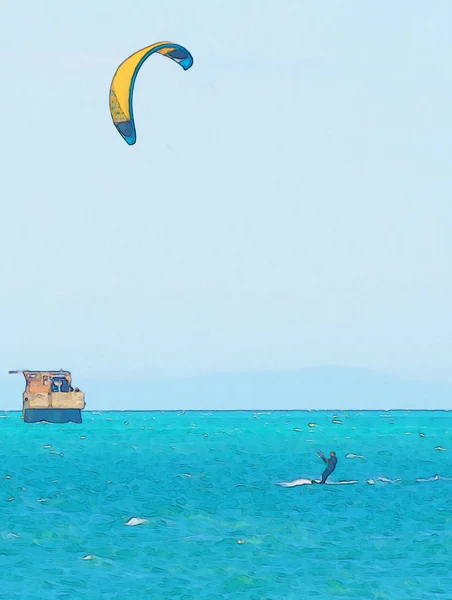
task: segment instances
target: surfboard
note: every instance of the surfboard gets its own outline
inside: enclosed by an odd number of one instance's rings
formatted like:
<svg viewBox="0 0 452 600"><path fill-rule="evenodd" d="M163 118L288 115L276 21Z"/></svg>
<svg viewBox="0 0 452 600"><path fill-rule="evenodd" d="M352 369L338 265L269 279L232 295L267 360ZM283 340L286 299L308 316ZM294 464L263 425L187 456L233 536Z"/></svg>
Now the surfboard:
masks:
<svg viewBox="0 0 452 600"><path fill-rule="evenodd" d="M290 482L281 482L277 484L280 486L286 488L290 488L305 485L320 484L321 480L312 480L304 478L299 478L301 479L294 480ZM324 485L347 485L360 483L356 480L351 480L349 481L336 481L338 482L330 481L326 481Z"/></svg>

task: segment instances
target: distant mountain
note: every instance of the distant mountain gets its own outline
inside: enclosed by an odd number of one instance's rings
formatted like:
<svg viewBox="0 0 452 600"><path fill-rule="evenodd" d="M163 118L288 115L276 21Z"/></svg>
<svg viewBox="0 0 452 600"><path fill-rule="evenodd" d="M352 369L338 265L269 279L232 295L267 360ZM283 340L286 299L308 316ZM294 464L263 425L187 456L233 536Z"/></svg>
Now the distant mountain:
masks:
<svg viewBox="0 0 452 600"><path fill-rule="evenodd" d="M214 410L264 410L293 409L306 410L375 409L379 410L392 409L452 409L452 384L404 380L364 369L336 367L325 367L296 370L221 374L189 378L150 380L138 378L128 381L77 380L77 384L86 392L87 410ZM0 408L21 410L23 381L16 378L0 379Z"/></svg>

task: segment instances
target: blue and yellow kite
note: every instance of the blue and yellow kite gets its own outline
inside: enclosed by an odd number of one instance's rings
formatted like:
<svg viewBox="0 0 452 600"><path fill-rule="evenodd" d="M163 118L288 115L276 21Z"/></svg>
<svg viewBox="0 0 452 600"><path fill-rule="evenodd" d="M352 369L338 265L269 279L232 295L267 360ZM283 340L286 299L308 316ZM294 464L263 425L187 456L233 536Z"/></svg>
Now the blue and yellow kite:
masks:
<svg viewBox="0 0 452 600"><path fill-rule="evenodd" d="M189 51L180 45L169 42L160 42L144 48L138 51L125 60L117 69L112 80L110 91L110 112L115 126L125 141L130 145L136 144L136 131L133 113L133 91L136 78L139 70L146 59L154 53L158 53L171 59L180 65L184 70L188 70L193 64L193 58Z"/></svg>

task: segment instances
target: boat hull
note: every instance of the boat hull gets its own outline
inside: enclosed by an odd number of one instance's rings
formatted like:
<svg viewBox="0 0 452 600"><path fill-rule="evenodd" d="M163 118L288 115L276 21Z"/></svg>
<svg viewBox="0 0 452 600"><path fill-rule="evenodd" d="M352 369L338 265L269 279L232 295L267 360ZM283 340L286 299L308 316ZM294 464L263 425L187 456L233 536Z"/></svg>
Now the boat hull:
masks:
<svg viewBox="0 0 452 600"><path fill-rule="evenodd" d="M43 422L44 421L50 423L66 423L71 422L78 423L82 423L81 409L46 408L40 409L26 408L23 413L24 422L29 423Z"/></svg>

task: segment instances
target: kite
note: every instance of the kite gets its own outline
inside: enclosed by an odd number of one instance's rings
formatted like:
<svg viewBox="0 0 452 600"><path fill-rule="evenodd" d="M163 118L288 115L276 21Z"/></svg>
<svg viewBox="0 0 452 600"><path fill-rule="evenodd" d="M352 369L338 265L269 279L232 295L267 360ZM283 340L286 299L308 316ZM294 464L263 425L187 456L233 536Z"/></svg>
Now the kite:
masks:
<svg viewBox="0 0 452 600"><path fill-rule="evenodd" d="M159 42L141 49L130 56L120 64L113 77L110 89L110 96L109 100L111 117L115 126L127 144L132 145L136 142L136 131L133 113L133 91L136 78L139 70L147 58L153 54L158 53L171 59L180 65L184 70L188 70L193 64L193 58L189 51L180 45L169 42Z"/></svg>

